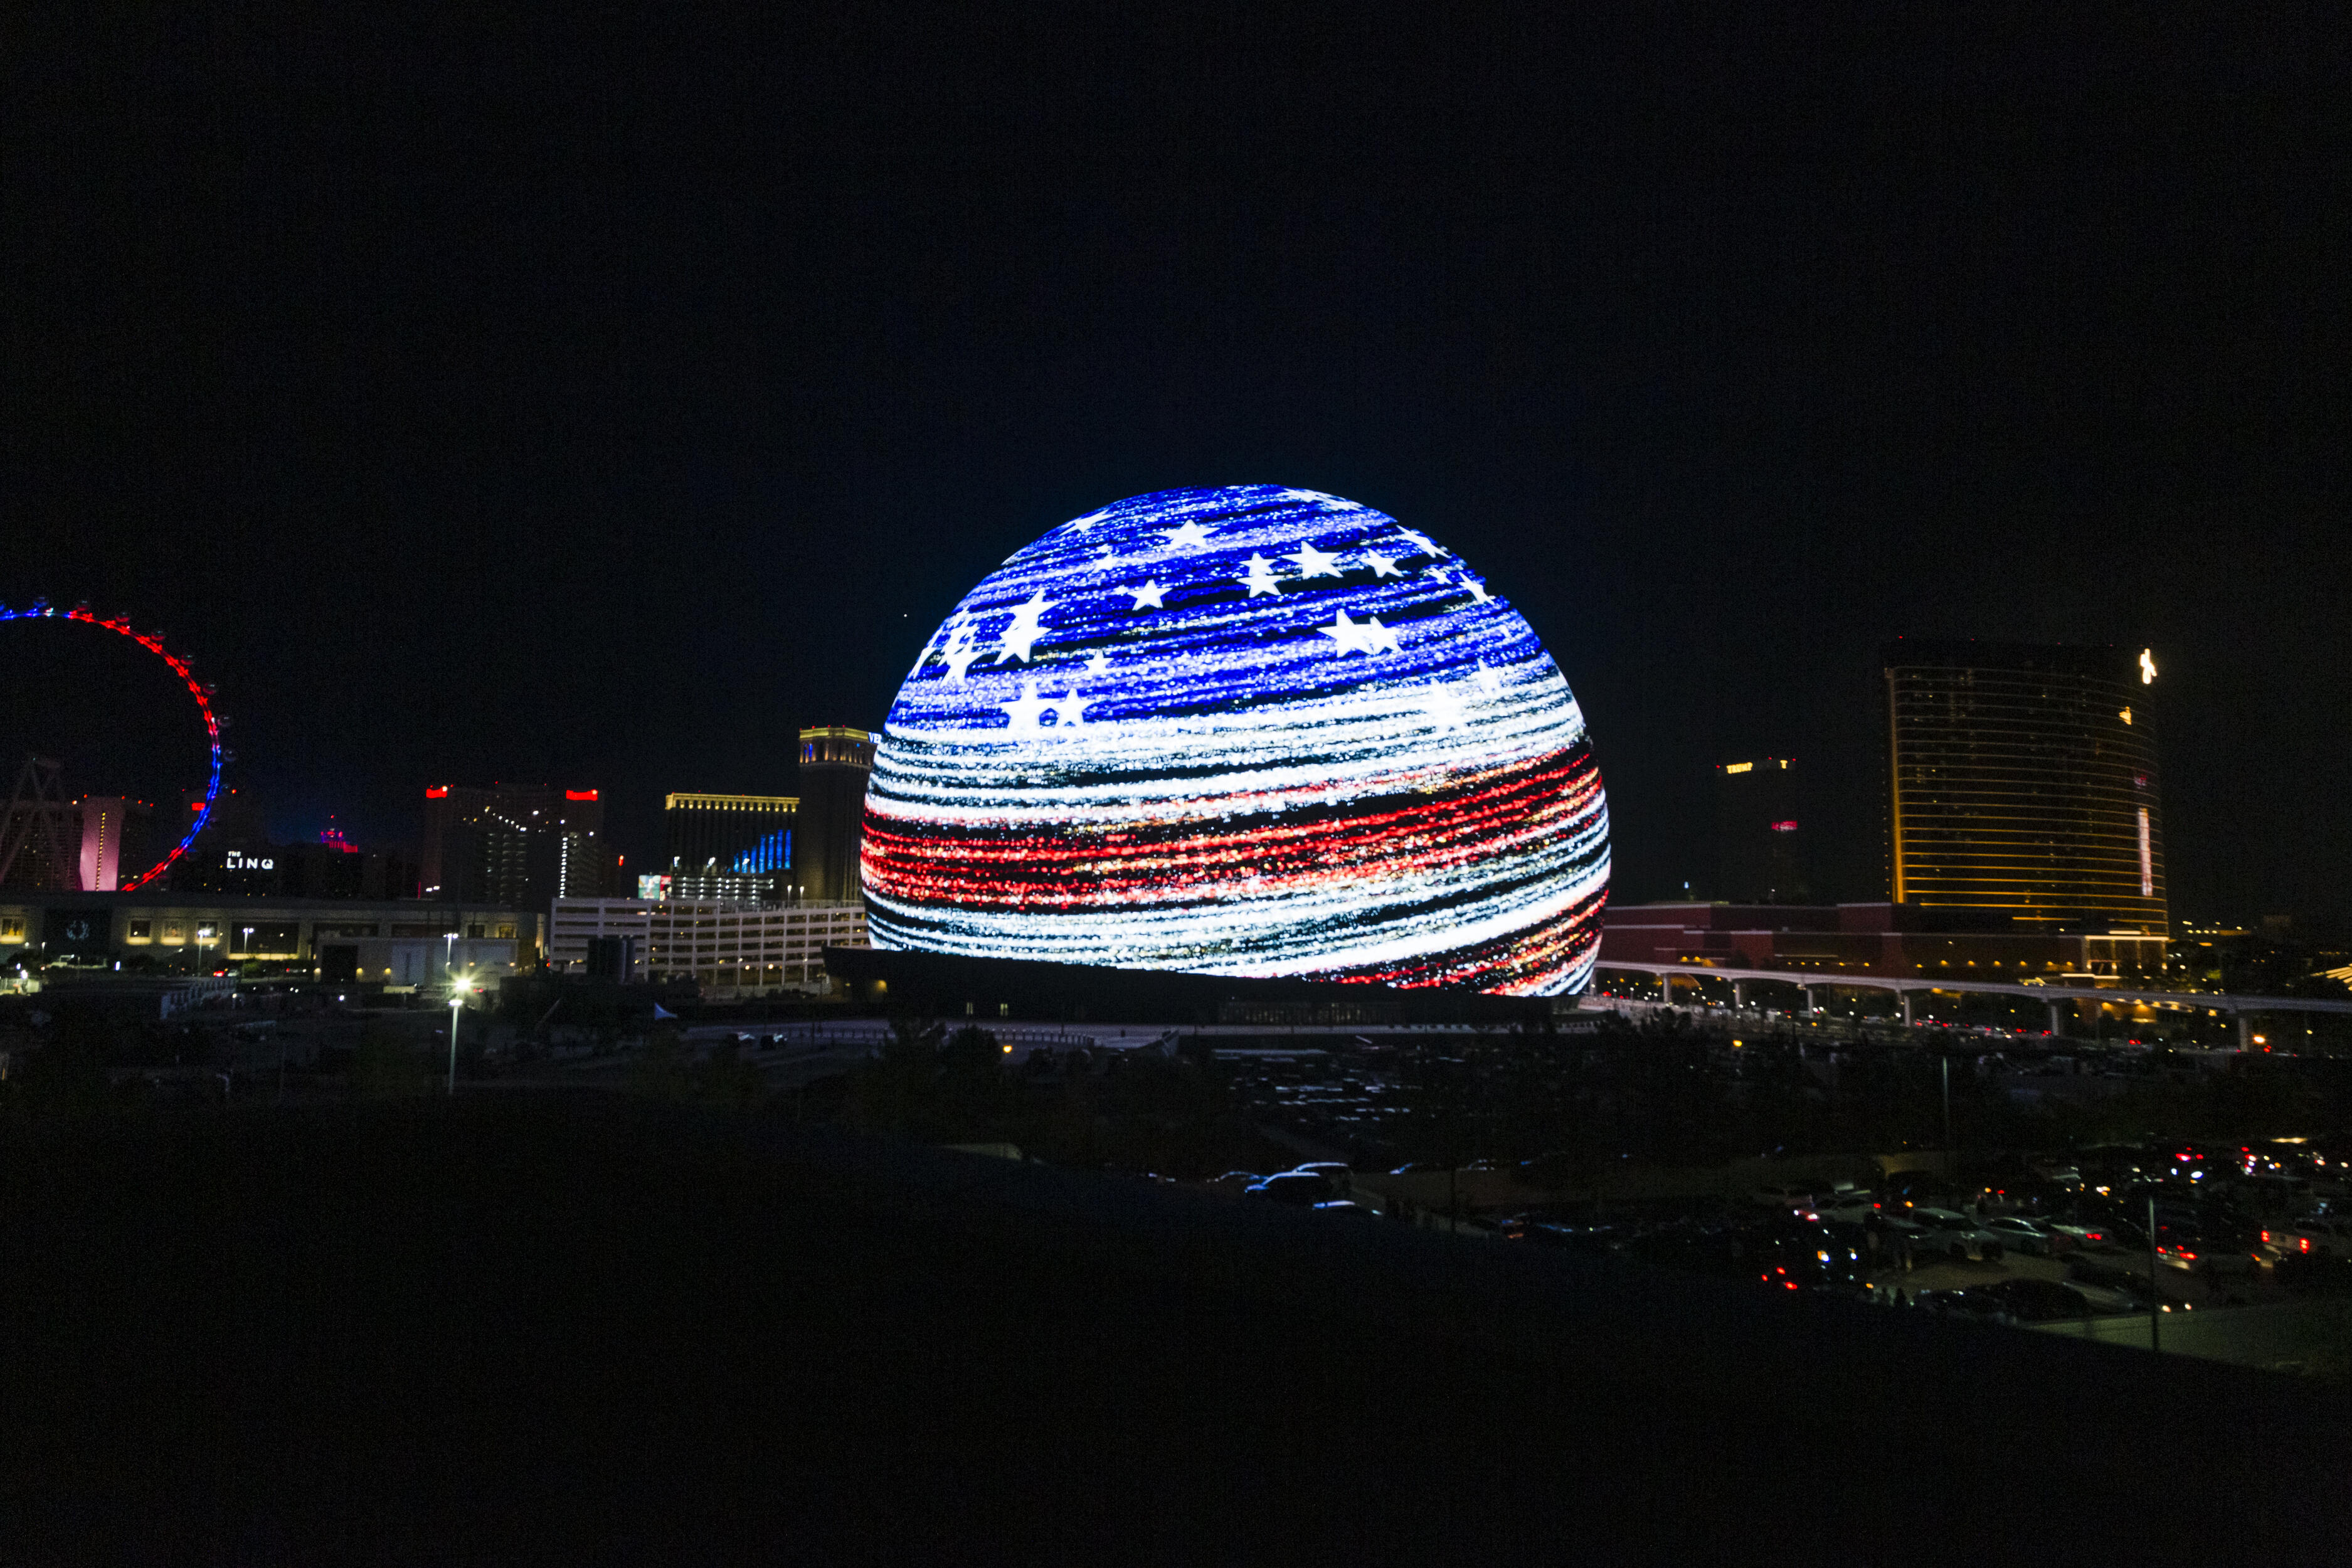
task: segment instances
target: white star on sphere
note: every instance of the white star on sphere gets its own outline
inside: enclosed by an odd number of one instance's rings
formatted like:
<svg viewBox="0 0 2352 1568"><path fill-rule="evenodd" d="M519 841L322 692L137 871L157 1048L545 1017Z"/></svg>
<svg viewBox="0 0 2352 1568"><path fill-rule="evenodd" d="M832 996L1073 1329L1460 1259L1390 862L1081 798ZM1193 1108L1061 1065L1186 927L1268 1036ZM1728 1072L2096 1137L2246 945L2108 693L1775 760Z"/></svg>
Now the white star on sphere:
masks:
<svg viewBox="0 0 2352 1568"><path fill-rule="evenodd" d="M1163 536L1161 542L1163 549L1172 551L1181 549L1198 550L1207 548L1208 535L1197 521L1188 521L1176 530Z"/></svg>
<svg viewBox="0 0 2352 1568"><path fill-rule="evenodd" d="M1310 542L1302 542L1301 552L1288 558L1299 565L1301 577L1311 578L1319 575L1341 576L1337 555L1318 551Z"/></svg>
<svg viewBox="0 0 2352 1568"><path fill-rule="evenodd" d="M1108 656L1098 650L1086 661L1086 669L1089 675L1099 676L1107 672L1109 662Z"/></svg>
<svg viewBox="0 0 2352 1568"><path fill-rule="evenodd" d="M1343 656L1349 652L1369 651L1368 628L1352 623L1344 610L1339 610L1332 626L1319 628L1319 634L1335 639L1335 653Z"/></svg>
<svg viewBox="0 0 2352 1568"><path fill-rule="evenodd" d="M1054 732L1074 731L1087 726L1083 714L1083 704L1073 690L1057 700L1054 710L1056 719Z"/></svg>
<svg viewBox="0 0 2352 1568"><path fill-rule="evenodd" d="M1066 526L1079 531L1088 531L1095 523L1103 520L1107 513L1099 510L1074 520Z"/></svg>
<svg viewBox="0 0 2352 1568"><path fill-rule="evenodd" d="M1013 621L1000 636L1002 647L996 661L1000 663L1016 658L1025 662L1030 659L1034 643L1042 637L1041 618L1048 605L1042 590L1037 590L1031 600L1014 609Z"/></svg>
<svg viewBox="0 0 2352 1568"><path fill-rule="evenodd" d="M1035 734L1041 732L1040 716L1043 711L1055 707L1055 700L1033 694L1034 689L1028 682L1021 684L1019 699L1000 705L1008 717L1007 732L1016 734Z"/></svg>
<svg viewBox="0 0 2352 1568"><path fill-rule="evenodd" d="M1249 598L1278 593L1279 584L1269 563L1261 555L1255 553L1247 561L1248 572L1241 581L1247 586Z"/></svg>
<svg viewBox="0 0 2352 1568"><path fill-rule="evenodd" d="M1401 575L1396 561L1388 557L1368 552L1364 558L1373 570L1376 577L1395 576Z"/></svg>
<svg viewBox="0 0 2352 1568"><path fill-rule="evenodd" d="M1140 588L1123 588L1119 591L1131 595L1134 601L1130 610L1139 611L1147 607L1164 608L1163 596L1165 590L1153 580Z"/></svg>
<svg viewBox="0 0 2352 1568"><path fill-rule="evenodd" d="M1474 679L1478 689L1484 695L1491 698L1501 695L1502 682L1496 671L1482 662Z"/></svg>
<svg viewBox="0 0 2352 1568"><path fill-rule="evenodd" d="M1361 641L1367 653L1395 652L1400 648L1395 630L1384 626L1375 616L1367 618L1360 634Z"/></svg>
<svg viewBox="0 0 2352 1568"><path fill-rule="evenodd" d="M1443 729L1456 730L1463 728L1464 705L1460 696L1446 686L1432 683L1427 689L1425 705L1433 720Z"/></svg>
<svg viewBox="0 0 2352 1568"><path fill-rule="evenodd" d="M961 681L965 679L968 667L980 658L970 619L959 621L950 636L942 658L951 679Z"/></svg>
<svg viewBox="0 0 2352 1568"><path fill-rule="evenodd" d="M1442 557L1444 552L1426 536L1412 529L1400 529L1401 535L1419 553L1433 557Z"/></svg>
<svg viewBox="0 0 2352 1568"><path fill-rule="evenodd" d="M1303 503L1319 503L1331 500L1326 493L1297 489L1286 489L1280 493L1280 499Z"/></svg>
<svg viewBox="0 0 2352 1568"><path fill-rule="evenodd" d="M1490 602L1492 597L1485 589L1481 581L1475 579L1465 574L1460 580L1462 585L1473 597L1475 603L1484 604Z"/></svg>

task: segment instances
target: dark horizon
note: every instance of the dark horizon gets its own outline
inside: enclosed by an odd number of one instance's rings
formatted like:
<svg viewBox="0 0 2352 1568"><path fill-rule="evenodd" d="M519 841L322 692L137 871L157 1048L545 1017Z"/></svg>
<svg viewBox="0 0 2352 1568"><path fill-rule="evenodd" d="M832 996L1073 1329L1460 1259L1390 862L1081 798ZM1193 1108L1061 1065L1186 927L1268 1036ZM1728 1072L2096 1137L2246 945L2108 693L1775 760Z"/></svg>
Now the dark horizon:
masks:
<svg viewBox="0 0 2352 1568"><path fill-rule="evenodd" d="M666 791L790 792L798 726L879 722L919 644L965 589L1046 528L1128 495L1180 486L1275 481L1357 499L1456 549L1533 623L1584 705L1611 800L1617 897L1664 898L1706 867L1714 763L1791 755L1817 787L1823 893L1877 897L1876 650L1896 635L2152 647L2173 920L2350 917L2352 635L2342 614L2352 321L2337 267L2348 233L2344 32L2315 6L2170 32L1979 16L1307 18L1245 8L1106 16L828 14L734 30L698 17L431 24L368 11L167 24L20 21L5 68L4 603L46 595L168 627L236 720L235 781L268 799L280 831L412 842L425 785L511 780L601 789L632 865L656 853ZM138 679L90 667L146 725Z"/></svg>

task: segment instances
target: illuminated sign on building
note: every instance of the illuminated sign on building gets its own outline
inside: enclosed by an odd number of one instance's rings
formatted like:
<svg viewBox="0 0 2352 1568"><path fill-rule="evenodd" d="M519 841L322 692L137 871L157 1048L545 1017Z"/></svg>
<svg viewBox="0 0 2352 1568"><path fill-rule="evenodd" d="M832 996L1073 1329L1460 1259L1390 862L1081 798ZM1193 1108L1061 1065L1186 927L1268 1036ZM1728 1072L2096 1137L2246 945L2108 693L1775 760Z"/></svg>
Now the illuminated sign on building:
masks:
<svg viewBox="0 0 2352 1568"><path fill-rule="evenodd" d="M2138 658L2138 666L2143 685L2151 684L2158 672L2152 657L2152 650L2144 648Z"/></svg>
<svg viewBox="0 0 2352 1568"><path fill-rule="evenodd" d="M862 882L877 947L1248 975L1300 975L1539 994L1578 989L1590 977L1609 874L1606 804L1580 708L1531 628L1457 556L1382 512L1317 492L1254 485L1137 496L1063 525L1017 552L961 603L921 650L889 713L866 792Z"/></svg>

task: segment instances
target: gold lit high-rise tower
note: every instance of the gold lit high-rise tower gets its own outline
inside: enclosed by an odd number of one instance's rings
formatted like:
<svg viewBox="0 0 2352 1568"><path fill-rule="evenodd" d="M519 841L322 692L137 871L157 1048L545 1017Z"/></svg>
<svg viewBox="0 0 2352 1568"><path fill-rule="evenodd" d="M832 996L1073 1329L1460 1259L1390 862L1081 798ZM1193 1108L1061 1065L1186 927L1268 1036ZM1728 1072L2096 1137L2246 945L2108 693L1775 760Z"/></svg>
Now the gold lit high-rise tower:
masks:
<svg viewBox="0 0 2352 1568"><path fill-rule="evenodd" d="M1906 640L1886 647L1882 657L1888 744L1892 897L1903 905L1977 909L2005 913L2019 926L2168 932L2155 739L2147 692L2156 675L2152 656L2104 647Z"/></svg>

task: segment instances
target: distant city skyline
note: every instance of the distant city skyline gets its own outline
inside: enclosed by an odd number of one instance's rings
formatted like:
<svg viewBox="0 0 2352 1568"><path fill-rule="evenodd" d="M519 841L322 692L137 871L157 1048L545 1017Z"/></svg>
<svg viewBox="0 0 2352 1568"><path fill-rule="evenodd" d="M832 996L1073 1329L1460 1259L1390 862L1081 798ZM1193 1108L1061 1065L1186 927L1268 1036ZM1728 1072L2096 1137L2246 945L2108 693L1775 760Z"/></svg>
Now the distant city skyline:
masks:
<svg viewBox="0 0 2352 1568"><path fill-rule="evenodd" d="M1864 895L1876 881L1875 649L1895 636L2151 647L2160 666L2171 905L2184 919L2350 912L2352 620L2340 611L2352 332L2335 238L2352 203L2341 92L2299 26L2247 12L2221 45L2154 28L2095 50L1979 36L1960 50L1927 13L1863 30L1753 15L1561 10L1519 20L1465 11L1414 42L1374 26L1319 37L1315 70L1263 69L1251 37L1131 49L1118 20L1020 45L1018 72L970 71L1012 46L979 16L933 36L781 9L721 44L616 17L593 35L499 34L458 89L425 32L264 10L222 18L202 50L92 27L56 54L58 89L20 97L10 147L3 602L86 599L170 630L236 714L237 775L306 837L332 812L357 843L406 837L419 784L446 779L574 780L602 790L632 860L656 853L666 792L790 793L800 726L876 726L926 637L968 588L1043 530L1126 495L1256 479L1349 497L1427 530L1485 572L1572 675L1611 801L1618 894L1677 892L1720 761L1795 754L1818 781L1822 890Z"/></svg>

